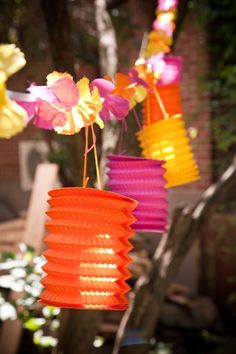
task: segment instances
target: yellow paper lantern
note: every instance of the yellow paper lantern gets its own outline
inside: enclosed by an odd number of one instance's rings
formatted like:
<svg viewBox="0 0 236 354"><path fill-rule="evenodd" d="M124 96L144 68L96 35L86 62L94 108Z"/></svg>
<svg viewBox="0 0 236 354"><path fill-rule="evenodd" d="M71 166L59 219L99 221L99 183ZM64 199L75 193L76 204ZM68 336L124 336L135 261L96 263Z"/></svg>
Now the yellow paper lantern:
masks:
<svg viewBox="0 0 236 354"><path fill-rule="evenodd" d="M165 160L166 162L164 166L166 169L165 177L167 181L167 187L172 187L177 186L195 181L199 179L199 170L194 158L185 126L184 122L181 115L176 115L163 120L158 121L151 125L143 127L141 131L137 133L143 156L159 160Z"/></svg>

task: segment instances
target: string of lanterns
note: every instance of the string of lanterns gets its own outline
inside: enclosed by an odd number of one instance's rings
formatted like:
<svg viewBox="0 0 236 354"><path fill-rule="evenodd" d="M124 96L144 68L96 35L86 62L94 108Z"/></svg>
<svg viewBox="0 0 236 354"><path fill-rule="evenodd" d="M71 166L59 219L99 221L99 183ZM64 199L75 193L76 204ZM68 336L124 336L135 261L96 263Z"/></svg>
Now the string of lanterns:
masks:
<svg viewBox="0 0 236 354"><path fill-rule="evenodd" d="M168 222L167 188L181 185L194 181L199 178L198 168L194 159L182 115L180 92L180 82L182 70L182 58L166 55L170 51L178 0L159 0L153 28L149 35L146 49L143 58L138 59L127 75L117 73L114 80L110 77L98 78L91 82L85 77L75 82L70 74L54 72L48 75L44 86L30 85L27 94L7 91L5 85L7 78L26 64L23 53L13 45L0 45L0 137L8 138L18 133L32 120L36 127L54 131L59 134L70 135L78 133L83 129L85 133L85 146L82 187L57 189L49 192L51 198L48 202L51 208L47 213L50 219L46 225L49 233L44 240L48 247L44 254L47 262L43 267L46 274L42 281L44 289L40 296L41 303L54 306L89 309L127 309L128 301L126 297L129 287L126 282L131 275L127 267L131 260L127 252L132 248L129 239L134 232L145 232L162 233L167 230ZM144 157L117 155L108 155L108 187L111 191L101 191L101 185L94 127L95 122L102 130L105 122L113 118L123 121L139 102L143 104L143 124L137 135ZM89 131L92 137L94 156L98 185L98 189L87 188L87 160Z"/></svg>

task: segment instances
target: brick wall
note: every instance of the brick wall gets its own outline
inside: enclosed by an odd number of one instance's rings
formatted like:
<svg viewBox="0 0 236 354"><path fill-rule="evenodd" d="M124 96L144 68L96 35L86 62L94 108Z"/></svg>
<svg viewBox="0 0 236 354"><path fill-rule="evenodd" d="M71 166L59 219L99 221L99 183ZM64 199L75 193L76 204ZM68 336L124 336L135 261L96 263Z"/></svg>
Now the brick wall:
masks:
<svg viewBox="0 0 236 354"><path fill-rule="evenodd" d="M211 168L211 128L209 106L209 100L206 89L204 86L204 77L206 76L208 68L208 56L206 42L206 35L203 29L199 23L199 19L197 19L193 9L191 8L183 26L183 29L180 33L175 46L174 54L182 56L183 60L183 77L181 85L183 109L185 113L185 119L188 127L194 126L198 132L197 138L191 140L194 153L200 169L201 178L198 182L190 184L188 188L204 189L209 186L212 177Z"/></svg>

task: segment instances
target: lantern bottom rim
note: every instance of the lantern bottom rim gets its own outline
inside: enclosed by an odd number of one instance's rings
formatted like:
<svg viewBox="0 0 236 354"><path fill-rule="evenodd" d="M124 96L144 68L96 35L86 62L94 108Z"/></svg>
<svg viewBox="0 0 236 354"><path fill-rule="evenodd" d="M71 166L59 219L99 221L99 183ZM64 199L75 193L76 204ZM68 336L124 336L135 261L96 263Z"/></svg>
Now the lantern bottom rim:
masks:
<svg viewBox="0 0 236 354"><path fill-rule="evenodd" d="M39 303L46 306L50 306L64 308L71 308L85 310L93 310L91 311L100 310L121 310L119 311L127 310L128 306L127 304L121 305L123 304L113 305L92 305L72 304L65 303L54 301L48 301L41 299L37 302Z"/></svg>

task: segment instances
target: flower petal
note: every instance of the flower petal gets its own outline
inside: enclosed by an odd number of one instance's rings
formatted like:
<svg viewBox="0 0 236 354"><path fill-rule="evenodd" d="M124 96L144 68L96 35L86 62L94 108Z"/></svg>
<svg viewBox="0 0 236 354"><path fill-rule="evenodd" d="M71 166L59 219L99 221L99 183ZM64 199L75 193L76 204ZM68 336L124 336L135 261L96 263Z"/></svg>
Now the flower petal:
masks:
<svg viewBox="0 0 236 354"><path fill-rule="evenodd" d="M8 77L20 70L26 63L26 61L23 52L13 44L2 44L4 45L0 45L0 71L3 71L6 75Z"/></svg>
<svg viewBox="0 0 236 354"><path fill-rule="evenodd" d="M38 86L34 84L30 84L32 85L26 90L28 91L34 96L38 99L40 99L46 101L50 103L52 103L56 101L56 97L55 96L52 92L51 89L46 86Z"/></svg>
<svg viewBox="0 0 236 354"><path fill-rule="evenodd" d="M53 93L57 98L60 103L63 107L70 108L76 105L78 101L79 97L79 94L78 89L76 85L73 80L67 77L64 77L54 82L50 87Z"/></svg>
<svg viewBox="0 0 236 354"><path fill-rule="evenodd" d="M9 138L21 132L25 126L26 124L26 120L27 114L25 110L16 103L13 101L7 98L5 94L5 88L4 84L0 84L0 138Z"/></svg>
<svg viewBox="0 0 236 354"><path fill-rule="evenodd" d="M66 78L64 77L71 79L69 80L73 80L73 78L70 74L66 72L62 73L62 72L53 71L52 73L48 74L46 78L47 80L47 86L51 86L57 81L62 78Z"/></svg>
<svg viewBox="0 0 236 354"><path fill-rule="evenodd" d="M111 115L109 109L109 103L108 105L105 101L103 104L103 107L100 113L100 117L101 116L103 120L107 121L111 119Z"/></svg>
<svg viewBox="0 0 236 354"><path fill-rule="evenodd" d="M129 111L129 101L122 98L116 95L112 95L111 97L110 95L109 105L109 109L112 114L119 120L121 120L125 118Z"/></svg>
<svg viewBox="0 0 236 354"><path fill-rule="evenodd" d="M79 99L83 101L90 101L91 99L91 94L89 86L89 79L86 77L84 77L78 81L77 84L78 90L79 88L80 97Z"/></svg>
<svg viewBox="0 0 236 354"><path fill-rule="evenodd" d="M115 87L113 83L107 80L100 78L92 81L90 86L92 90L93 89L95 88L93 87L97 87L100 95L102 97L104 97L112 91Z"/></svg>
<svg viewBox="0 0 236 354"><path fill-rule="evenodd" d="M49 122L53 127L58 126L63 126L66 122L66 113L57 109L57 108L53 106L49 103L45 101L39 101L38 104L38 109L36 117L36 122L41 122L39 123L45 122L45 126L49 126L48 125ZM44 128L47 129L49 128Z"/></svg>

